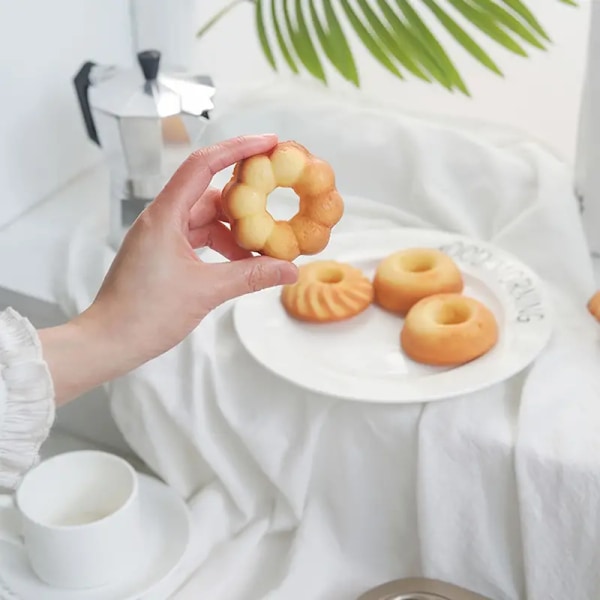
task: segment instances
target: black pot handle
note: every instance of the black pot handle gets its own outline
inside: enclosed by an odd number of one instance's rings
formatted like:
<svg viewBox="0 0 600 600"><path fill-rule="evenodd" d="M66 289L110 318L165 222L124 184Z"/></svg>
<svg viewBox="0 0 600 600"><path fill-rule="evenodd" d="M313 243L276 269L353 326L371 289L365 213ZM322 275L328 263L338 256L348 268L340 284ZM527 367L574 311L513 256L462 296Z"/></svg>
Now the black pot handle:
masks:
<svg viewBox="0 0 600 600"><path fill-rule="evenodd" d="M74 83L87 132L90 139L100 147L100 143L96 128L91 111L88 94L88 90L90 86L90 74L92 69L96 64L92 62L85 62L82 66L74 78Z"/></svg>
<svg viewBox="0 0 600 600"><path fill-rule="evenodd" d="M156 50L147 50L138 53L137 55L138 61L143 73L144 77L147 82L155 81L158 75L161 56L160 52Z"/></svg>

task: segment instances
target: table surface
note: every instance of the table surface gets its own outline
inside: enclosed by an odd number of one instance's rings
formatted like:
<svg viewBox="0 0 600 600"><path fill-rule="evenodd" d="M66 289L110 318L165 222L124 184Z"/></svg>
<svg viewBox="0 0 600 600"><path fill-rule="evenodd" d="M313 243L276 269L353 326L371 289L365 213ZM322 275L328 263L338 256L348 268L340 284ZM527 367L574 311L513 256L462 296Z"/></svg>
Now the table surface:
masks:
<svg viewBox="0 0 600 600"><path fill-rule="evenodd" d="M108 189L109 183L107 170L100 165L80 174L65 186L16 220L0 229L0 287L27 296L52 303L56 300L54 285L56 274L63 266L63 254L71 231L91 213L95 213L108 208Z"/></svg>

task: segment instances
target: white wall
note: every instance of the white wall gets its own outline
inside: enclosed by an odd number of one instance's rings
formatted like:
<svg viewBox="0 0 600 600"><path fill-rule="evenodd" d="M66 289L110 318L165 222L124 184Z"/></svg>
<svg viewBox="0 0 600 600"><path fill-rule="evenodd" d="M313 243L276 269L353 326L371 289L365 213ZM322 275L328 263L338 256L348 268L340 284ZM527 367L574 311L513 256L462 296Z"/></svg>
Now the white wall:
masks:
<svg viewBox="0 0 600 600"><path fill-rule="evenodd" d="M88 142L78 111L72 78L82 62L89 59L101 62L130 61L132 44L128 1L121 0L0 0L0 189L0 226L15 218L79 172L100 158L99 152Z"/></svg>
<svg viewBox="0 0 600 600"><path fill-rule="evenodd" d="M408 110L492 120L518 127L547 142L569 160L574 160L581 89L584 71L590 7L591 0L580 0L582 6L578 9L569 8L555 0L527 0L527 4L541 20L555 42L548 53L533 52L531 61L515 57L488 40L486 47L499 62L505 73L504 80L485 71L458 47L452 47L459 66L472 92L472 99L449 94L443 89L415 81L401 82L390 76L356 44L364 91ZM254 29L253 8L250 3L241 5L202 40L195 43L193 36L195 30L229 0L170 0L167 12L163 0L136 0L139 16L138 37L142 45L160 45L170 60L213 73L218 84L253 82L272 75L261 54ZM332 87L344 89L343 83L336 77Z"/></svg>

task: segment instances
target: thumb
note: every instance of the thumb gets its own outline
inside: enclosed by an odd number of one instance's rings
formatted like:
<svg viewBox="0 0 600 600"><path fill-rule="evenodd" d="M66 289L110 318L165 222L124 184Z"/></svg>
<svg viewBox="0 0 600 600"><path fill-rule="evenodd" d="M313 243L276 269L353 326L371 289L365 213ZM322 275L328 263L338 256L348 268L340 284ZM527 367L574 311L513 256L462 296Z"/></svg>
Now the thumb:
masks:
<svg viewBox="0 0 600 600"><path fill-rule="evenodd" d="M261 256L229 262L212 264L214 304L218 305L230 299L267 288L285 284L291 284L297 280L298 268L292 263L268 257Z"/></svg>

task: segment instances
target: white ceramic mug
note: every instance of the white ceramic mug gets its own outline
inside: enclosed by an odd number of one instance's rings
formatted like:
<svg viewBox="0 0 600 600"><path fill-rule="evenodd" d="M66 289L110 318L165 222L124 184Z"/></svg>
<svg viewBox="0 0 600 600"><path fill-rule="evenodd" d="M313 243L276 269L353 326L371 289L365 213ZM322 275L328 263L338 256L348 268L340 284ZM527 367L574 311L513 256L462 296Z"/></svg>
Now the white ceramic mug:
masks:
<svg viewBox="0 0 600 600"><path fill-rule="evenodd" d="M53 587L75 589L93 588L117 581L134 571L142 559L144 548L137 475L134 469L124 460L112 454L87 450L60 454L42 462L26 474L14 497L16 508L11 516L20 519L20 533L31 567L40 579Z"/></svg>

